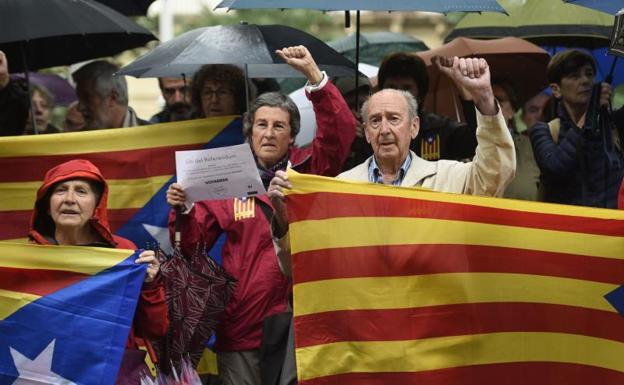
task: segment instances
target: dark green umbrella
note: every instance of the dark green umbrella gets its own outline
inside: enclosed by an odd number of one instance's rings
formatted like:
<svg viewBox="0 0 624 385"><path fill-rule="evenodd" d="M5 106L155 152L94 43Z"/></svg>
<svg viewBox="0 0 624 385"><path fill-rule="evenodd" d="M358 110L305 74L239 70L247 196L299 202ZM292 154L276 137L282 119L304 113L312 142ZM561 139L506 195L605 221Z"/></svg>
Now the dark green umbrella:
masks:
<svg viewBox="0 0 624 385"><path fill-rule="evenodd" d="M499 0L500 4L507 10L509 16L500 14L489 13L477 14L467 14L460 20L445 41L449 41L456 37L466 37L480 39L500 38L513 36L523 38L541 46L562 46L596 48L602 46L608 46L614 18L604 13L564 3L560 0Z"/></svg>
<svg viewBox="0 0 624 385"><path fill-rule="evenodd" d="M364 63L375 65L379 65L384 56L392 53L407 51L411 52L428 50L429 48L424 42L411 36L399 33L385 32L365 32L360 34L360 56L359 60ZM328 45L344 55L350 60L355 62L356 50L356 34L351 34L349 36L328 42Z"/></svg>

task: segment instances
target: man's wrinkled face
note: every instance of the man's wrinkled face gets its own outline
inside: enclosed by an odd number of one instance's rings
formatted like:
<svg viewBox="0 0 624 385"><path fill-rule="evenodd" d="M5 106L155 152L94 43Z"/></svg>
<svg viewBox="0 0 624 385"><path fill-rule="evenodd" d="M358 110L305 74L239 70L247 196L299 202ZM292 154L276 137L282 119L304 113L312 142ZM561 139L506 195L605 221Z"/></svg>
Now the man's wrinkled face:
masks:
<svg viewBox="0 0 624 385"><path fill-rule="evenodd" d="M290 114L282 108L276 107L263 106L255 111L251 135L251 140L252 148L261 166L268 168L272 167L286 155L290 146L293 144L294 140L291 136Z"/></svg>
<svg viewBox="0 0 624 385"><path fill-rule="evenodd" d="M185 115L189 114L191 109L190 98L190 91L188 86L185 81L181 78L166 77L160 79L161 91L164 99L169 110L176 115Z"/></svg>
<svg viewBox="0 0 624 385"><path fill-rule="evenodd" d="M229 115L236 115L237 112L234 91L228 85L218 81L207 80L204 84L200 94L203 117L213 117Z"/></svg>
<svg viewBox="0 0 624 385"><path fill-rule="evenodd" d="M50 197L49 213L53 220L57 228L83 228L89 221L93 217L97 203L97 197L90 184L86 180L77 179L61 182L53 187L52 193Z"/></svg>
<svg viewBox="0 0 624 385"><path fill-rule="evenodd" d="M95 89L95 80L85 80L77 83L76 88L76 92L78 99L78 109L82 114L85 121L85 127L88 129L94 129L113 128L112 117L112 107L115 102L111 95L104 98L99 95Z"/></svg>
<svg viewBox="0 0 624 385"><path fill-rule="evenodd" d="M419 119L416 117L410 120L408 106L404 96L391 90L377 92L370 99L368 107L368 115L365 122L365 133L367 141L371 144L373 151L378 162L389 162L396 163L405 160L409 151L409 147L411 140L415 138L418 132L419 126Z"/></svg>

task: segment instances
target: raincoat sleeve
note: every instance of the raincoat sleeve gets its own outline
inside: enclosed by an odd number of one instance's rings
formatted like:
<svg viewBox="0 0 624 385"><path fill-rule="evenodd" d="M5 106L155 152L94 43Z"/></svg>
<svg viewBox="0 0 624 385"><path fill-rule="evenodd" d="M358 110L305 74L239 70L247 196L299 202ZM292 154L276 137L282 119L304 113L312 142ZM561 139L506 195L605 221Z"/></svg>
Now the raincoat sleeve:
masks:
<svg viewBox="0 0 624 385"><path fill-rule="evenodd" d="M165 299L165 291L160 274L154 281L149 283L144 283L140 295L134 319L134 326L136 335L140 337L150 339L160 337L165 335L169 326L168 311Z"/></svg>
<svg viewBox="0 0 624 385"><path fill-rule="evenodd" d="M181 243L181 250L184 256L192 256L196 254L196 248L199 247L210 249L214 244L216 240L223 231L213 211L208 203L204 202L196 202L191 210L186 214L182 214L180 221ZM174 210L171 210L169 220L169 226L170 236L173 244L175 230L175 219L176 215Z"/></svg>
<svg viewBox="0 0 624 385"><path fill-rule="evenodd" d="M352 143L356 135L356 122L354 116L335 85L328 81L323 87L315 91L306 93L312 103L316 117L317 131L311 146L305 149L292 149L301 153L291 155L291 162L296 171L326 176L334 176L340 173L343 164L350 153ZM302 167L296 166L304 161Z"/></svg>

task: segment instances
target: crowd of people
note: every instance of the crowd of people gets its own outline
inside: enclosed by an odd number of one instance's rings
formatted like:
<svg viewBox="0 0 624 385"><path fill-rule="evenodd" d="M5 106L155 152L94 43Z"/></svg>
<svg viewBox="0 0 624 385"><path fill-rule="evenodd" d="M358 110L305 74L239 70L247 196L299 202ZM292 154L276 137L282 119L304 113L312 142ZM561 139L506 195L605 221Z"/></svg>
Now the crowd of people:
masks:
<svg viewBox="0 0 624 385"><path fill-rule="evenodd" d="M167 189L167 202L172 208L170 226L173 231L176 214L183 236L181 246L191 256L200 244L209 249L221 234L227 235L222 257L224 268L239 282L218 328L216 346L220 377L224 384L252 384L269 383L296 384L296 374L292 360L292 322L287 328L290 336L277 363L268 359L262 348L266 338L262 328L271 317L288 311L290 293L290 250L284 190L292 187L285 172L288 167L306 173L405 187L417 186L445 192L611 208L617 207L617 199L624 172L623 142L624 110L611 111L612 87L606 83L595 83L596 71L593 57L580 50L563 51L552 57L547 70L553 97L541 93L520 105L509 81L492 74L484 58L435 58L435 67L451 80L462 98L463 123L427 111L424 106L429 86L426 65L417 55L402 52L386 56L379 69L377 89L368 82L361 83L355 98L355 82L330 79L317 65L305 46L294 46L277 51L278 56L307 79L305 90L314 107L317 130L312 144L302 149L294 145L301 124L298 109L290 98L263 83L247 84L241 68L231 65L206 65L191 78L161 78L158 83L166 104L163 110L146 122L128 104L127 86L123 77L113 76L119 67L102 60L89 63L73 73L78 101L68 107L63 131L115 128L228 115L243 115L243 133L253 152L260 177L268 192L266 196L195 202L188 208L184 186L174 183ZM95 165L76 159L49 170L37 195L30 237L33 243L135 248L130 242L112 235L106 219L107 183ZM45 88L33 87L30 99L23 83L9 78L7 59L0 52L0 134L15 135L62 131L50 124L49 111L54 99ZM146 339L163 334L168 324L158 260L148 251L136 260L149 266L139 306L129 348L137 347L134 337ZM29 117L32 102L35 122Z"/></svg>

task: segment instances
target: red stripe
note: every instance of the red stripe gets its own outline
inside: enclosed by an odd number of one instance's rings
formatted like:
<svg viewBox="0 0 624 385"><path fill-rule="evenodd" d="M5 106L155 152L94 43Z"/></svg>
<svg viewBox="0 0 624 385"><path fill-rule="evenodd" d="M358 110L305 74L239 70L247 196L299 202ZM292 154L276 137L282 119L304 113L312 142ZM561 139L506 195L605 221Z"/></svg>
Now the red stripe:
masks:
<svg viewBox="0 0 624 385"><path fill-rule="evenodd" d="M511 363L471 366L419 372L359 373L352 373L323 377L307 380L299 380L299 385L398 385L411 384L434 385L593 385L624 385L624 373L602 368L575 364L548 362L522 362L520 363Z"/></svg>
<svg viewBox="0 0 624 385"><path fill-rule="evenodd" d="M531 250L486 246L460 245L389 245L380 246L326 249L303 252L293 255L293 271L296 283L342 278L388 276L400 276L441 273L466 272L496 272L544 275L580 279L615 284L624 284L624 261L622 260Z"/></svg>
<svg viewBox="0 0 624 385"><path fill-rule="evenodd" d="M529 303L475 303L401 309L350 310L326 312L295 317L295 327L297 348L346 341L401 341L437 337L502 332L551 332L584 335L624 342L624 329L622 325L622 317L617 313L560 305Z"/></svg>
<svg viewBox="0 0 624 385"><path fill-rule="evenodd" d="M20 211L0 211L0 240L24 238L27 237L29 229L32 210L22 210ZM109 209L107 212L112 231L115 232L120 228L140 210L132 207L132 209Z"/></svg>
<svg viewBox="0 0 624 385"><path fill-rule="evenodd" d="M417 199L338 193L311 193L288 197L289 217L289 222L293 223L298 221L324 219L340 217L360 217L364 216L381 217L401 217L442 219L533 228L594 234L621 236L624 232L624 221L551 214L535 213L514 210L484 207L474 205L429 201Z"/></svg>
<svg viewBox="0 0 624 385"><path fill-rule="evenodd" d="M92 161L100 170L106 179L128 179L143 178L161 175L175 175L175 151L201 149L205 145L201 144L160 147L155 148L81 154L58 155L25 157L0 158L0 183L9 182L42 181L46 172L54 166L70 160L80 158Z"/></svg>
<svg viewBox="0 0 624 385"><path fill-rule="evenodd" d="M0 289L8 290L16 292L23 292L40 296L44 296L54 292L85 279L90 275L72 272L36 269L21 269L4 267L0 267Z"/></svg>

